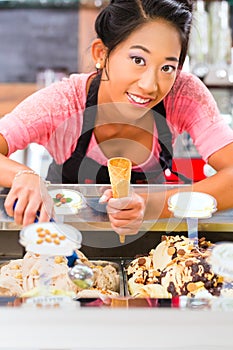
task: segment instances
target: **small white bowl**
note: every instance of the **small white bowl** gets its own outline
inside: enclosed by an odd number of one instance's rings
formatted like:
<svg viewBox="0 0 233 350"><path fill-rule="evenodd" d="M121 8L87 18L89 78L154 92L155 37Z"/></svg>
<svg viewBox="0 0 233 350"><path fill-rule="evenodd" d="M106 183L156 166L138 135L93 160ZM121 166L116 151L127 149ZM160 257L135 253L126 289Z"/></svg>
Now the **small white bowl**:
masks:
<svg viewBox="0 0 233 350"><path fill-rule="evenodd" d="M55 213L58 215L70 215L77 214L80 209L84 208L87 205L83 196L80 192L74 190L62 189L54 189L49 191L49 193L52 198L54 202ZM63 202L60 201L57 197L58 195L62 196L62 199L67 200Z"/></svg>
<svg viewBox="0 0 233 350"><path fill-rule="evenodd" d="M81 233L71 225L63 224L58 224L54 222L44 222L42 223L36 223L29 225L25 227L20 231L20 235L19 242L24 246L26 250L37 254L51 256L68 256L72 255L74 250L81 248L82 237Z"/></svg>
<svg viewBox="0 0 233 350"><path fill-rule="evenodd" d="M170 197L169 196L168 203L168 209L173 212L175 217L184 218L207 218L211 217L213 213L217 211L217 204L216 199L212 196L208 194L200 192L178 192Z"/></svg>

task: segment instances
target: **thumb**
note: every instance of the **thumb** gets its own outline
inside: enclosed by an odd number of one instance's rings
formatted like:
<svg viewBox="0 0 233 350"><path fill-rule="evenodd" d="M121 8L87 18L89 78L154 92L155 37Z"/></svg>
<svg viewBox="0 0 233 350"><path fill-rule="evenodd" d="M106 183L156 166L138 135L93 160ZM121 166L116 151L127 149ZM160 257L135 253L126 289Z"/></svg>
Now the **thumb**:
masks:
<svg viewBox="0 0 233 350"><path fill-rule="evenodd" d="M108 202L111 197L112 199L112 191L111 189L107 189L102 195L99 199L99 203L104 203Z"/></svg>

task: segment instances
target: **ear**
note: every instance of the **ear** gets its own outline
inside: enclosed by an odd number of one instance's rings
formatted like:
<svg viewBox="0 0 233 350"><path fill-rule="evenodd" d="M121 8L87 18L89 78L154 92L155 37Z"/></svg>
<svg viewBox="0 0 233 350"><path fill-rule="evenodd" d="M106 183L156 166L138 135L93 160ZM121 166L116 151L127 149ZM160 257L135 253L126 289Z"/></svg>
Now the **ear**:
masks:
<svg viewBox="0 0 233 350"><path fill-rule="evenodd" d="M107 50L106 46L103 43L101 39L97 38L92 43L92 48L91 46L92 52L92 57L95 64L95 65L98 64L99 68L100 69L101 69L105 66L105 62L107 54Z"/></svg>

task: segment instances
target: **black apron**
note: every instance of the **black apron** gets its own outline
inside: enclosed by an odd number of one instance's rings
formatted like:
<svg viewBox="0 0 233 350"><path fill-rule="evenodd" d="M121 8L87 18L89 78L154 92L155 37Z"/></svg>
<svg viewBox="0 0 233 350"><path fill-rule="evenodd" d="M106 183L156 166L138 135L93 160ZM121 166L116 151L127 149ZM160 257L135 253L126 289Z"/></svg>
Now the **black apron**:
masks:
<svg viewBox="0 0 233 350"><path fill-rule="evenodd" d="M48 172L47 179L53 183L74 184L110 184L110 181L107 166L100 165L93 159L86 156L86 154L93 131L95 126L95 122L98 90L96 88L95 84L91 84L87 97L86 108L84 112L82 132L77 142L76 148L69 159L67 159L63 165L57 165L54 160L50 166ZM172 135L166 121L166 113L163 102L161 102L152 109L152 110L158 133L158 139L161 149L159 163L155 164L155 170L146 172L140 171L131 171L131 184L156 183L161 183L165 182L164 171L168 169L185 183L190 183L191 180L182 175L172 170L172 159L173 155L172 142Z"/></svg>

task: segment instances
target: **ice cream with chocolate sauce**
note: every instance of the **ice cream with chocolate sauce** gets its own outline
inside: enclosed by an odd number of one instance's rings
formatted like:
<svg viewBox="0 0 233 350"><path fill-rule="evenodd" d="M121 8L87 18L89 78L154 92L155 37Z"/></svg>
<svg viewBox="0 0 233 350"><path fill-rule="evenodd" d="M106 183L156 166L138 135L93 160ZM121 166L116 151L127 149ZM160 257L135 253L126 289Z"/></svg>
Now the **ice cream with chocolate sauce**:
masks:
<svg viewBox="0 0 233 350"><path fill-rule="evenodd" d="M185 295L193 297L199 295L220 296L223 281L222 277L214 274L208 262L208 258L210 254L208 248L212 245L203 238L199 239L199 251L195 248L188 238L176 235L178 236L163 236L162 241L156 248L151 250L147 257L141 257L136 259L131 262L127 269L129 293L136 297L142 297L165 298L181 295Z"/></svg>

